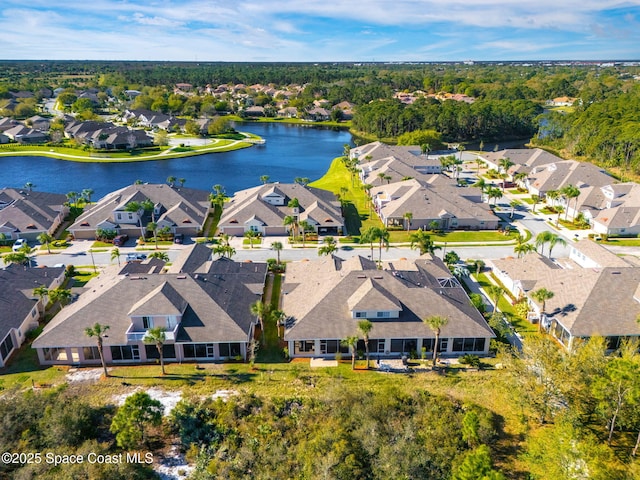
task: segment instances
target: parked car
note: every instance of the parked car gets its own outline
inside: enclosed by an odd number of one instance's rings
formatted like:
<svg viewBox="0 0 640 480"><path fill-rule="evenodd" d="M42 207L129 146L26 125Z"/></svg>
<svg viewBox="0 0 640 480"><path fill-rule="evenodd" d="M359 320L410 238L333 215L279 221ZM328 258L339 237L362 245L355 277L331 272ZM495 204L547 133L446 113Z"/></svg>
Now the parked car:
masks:
<svg viewBox="0 0 640 480"><path fill-rule="evenodd" d="M122 234L117 236L116 236L113 241L114 246L124 246L125 244L129 239L128 235L126 234Z"/></svg>
<svg viewBox="0 0 640 480"><path fill-rule="evenodd" d="M15 252L19 251L24 245L28 245L27 241L24 239L20 238L16 240L12 247L12 251Z"/></svg>
<svg viewBox="0 0 640 480"><path fill-rule="evenodd" d="M174 243L177 244L182 244L184 241L184 234L180 233L178 233L174 235Z"/></svg>
<svg viewBox="0 0 640 480"><path fill-rule="evenodd" d="M128 253L126 257L127 262L134 261L141 261L146 259L148 255L141 253Z"/></svg>

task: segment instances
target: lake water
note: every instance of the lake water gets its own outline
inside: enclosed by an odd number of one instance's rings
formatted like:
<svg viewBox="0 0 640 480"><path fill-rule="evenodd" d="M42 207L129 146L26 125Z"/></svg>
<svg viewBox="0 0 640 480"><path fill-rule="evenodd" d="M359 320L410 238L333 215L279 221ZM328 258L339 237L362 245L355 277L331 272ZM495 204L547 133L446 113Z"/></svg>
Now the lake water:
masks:
<svg viewBox="0 0 640 480"><path fill-rule="evenodd" d="M57 193L80 192L87 187L95 190L94 199L98 199L109 192L133 183L138 179L150 183L164 183L169 176L186 179L185 187L209 190L216 184L224 185L227 194L260 184L260 176L269 175L270 181L291 182L297 177L307 177L314 180L322 176L334 158L341 155L345 144L352 144L352 138L348 131L316 128L282 124L250 123L237 126L238 130L254 133L266 139L266 145L228 152L157 161L107 164L79 163L40 157L0 157L0 186L21 187L27 182L35 184L37 190Z"/></svg>

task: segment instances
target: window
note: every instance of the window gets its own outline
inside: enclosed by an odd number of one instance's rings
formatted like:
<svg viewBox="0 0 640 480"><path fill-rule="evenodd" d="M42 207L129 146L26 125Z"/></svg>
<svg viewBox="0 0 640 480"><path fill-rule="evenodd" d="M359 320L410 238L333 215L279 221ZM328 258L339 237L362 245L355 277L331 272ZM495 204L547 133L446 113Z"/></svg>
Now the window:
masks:
<svg viewBox="0 0 640 480"><path fill-rule="evenodd" d="M128 219L131 220L133 219L133 215L132 213L128 213Z"/></svg>
<svg viewBox="0 0 640 480"><path fill-rule="evenodd" d="M440 342L438 350L440 352L444 352L448 350L448 338L440 338L439 342Z"/></svg>
<svg viewBox="0 0 640 480"><path fill-rule="evenodd" d="M136 360L140 360L139 348L137 345L133 345L129 346L128 345L124 346L110 346L113 361L121 361Z"/></svg>
<svg viewBox="0 0 640 480"><path fill-rule="evenodd" d="M455 352L475 352L484 350L485 346L486 338L454 338L453 343L452 350Z"/></svg>
<svg viewBox="0 0 640 480"><path fill-rule="evenodd" d="M378 319L379 318L389 318L390 316L390 312L388 311L378 311L376 315Z"/></svg>
<svg viewBox="0 0 640 480"><path fill-rule="evenodd" d="M428 352L434 351L433 350L433 348L435 343L435 339L433 338L426 338L422 339L422 347Z"/></svg>
<svg viewBox="0 0 640 480"><path fill-rule="evenodd" d="M144 329L149 329L154 327L153 319L152 318L147 316L143 316L142 318L143 326Z"/></svg>
<svg viewBox="0 0 640 480"><path fill-rule="evenodd" d="M417 339L391 339L391 353L410 353L416 351L417 343Z"/></svg>
<svg viewBox="0 0 640 480"><path fill-rule="evenodd" d="M184 344L183 346L184 358L215 358L214 343L207 343L197 344Z"/></svg>
<svg viewBox="0 0 640 480"><path fill-rule="evenodd" d="M338 352L345 353L349 353L349 349L348 346L342 346L340 340L320 340L320 354L334 354Z"/></svg>
<svg viewBox="0 0 640 480"><path fill-rule="evenodd" d="M45 360L50 361L67 361L67 354L65 348L58 348L52 347L54 348L44 348L44 356Z"/></svg>
<svg viewBox="0 0 640 480"><path fill-rule="evenodd" d="M146 359L159 359L160 357L158 350L156 345L146 344L145 349ZM163 349L163 356L166 360L167 358L176 359L175 348L175 344L163 344L162 351Z"/></svg>
<svg viewBox="0 0 640 480"><path fill-rule="evenodd" d="M167 318L167 329L168 331L172 331L175 327L177 324L177 318L174 316L170 316L168 317Z"/></svg>
<svg viewBox="0 0 640 480"><path fill-rule="evenodd" d="M355 311L355 318L366 318L366 312L361 312L357 311L356 313Z"/></svg>
<svg viewBox="0 0 640 480"><path fill-rule="evenodd" d="M0 345L0 355L2 359L6 359L13 349L14 348L14 344L11 336L10 333Z"/></svg>
<svg viewBox="0 0 640 480"><path fill-rule="evenodd" d="M220 353L220 357L227 357L232 358L241 355L241 343L220 343L219 345Z"/></svg>
<svg viewBox="0 0 640 480"><path fill-rule="evenodd" d="M309 352L313 353L315 350L315 342L313 341L298 341L296 342L295 343L295 348L296 352L299 352L304 353Z"/></svg>
<svg viewBox="0 0 640 480"><path fill-rule="evenodd" d="M90 346L92 347L83 347L83 354L84 360L99 360L100 358L98 347L94 346Z"/></svg>
<svg viewBox="0 0 640 480"><path fill-rule="evenodd" d="M253 232L259 232L259 230L258 226L252 225L251 224L250 229Z"/></svg>

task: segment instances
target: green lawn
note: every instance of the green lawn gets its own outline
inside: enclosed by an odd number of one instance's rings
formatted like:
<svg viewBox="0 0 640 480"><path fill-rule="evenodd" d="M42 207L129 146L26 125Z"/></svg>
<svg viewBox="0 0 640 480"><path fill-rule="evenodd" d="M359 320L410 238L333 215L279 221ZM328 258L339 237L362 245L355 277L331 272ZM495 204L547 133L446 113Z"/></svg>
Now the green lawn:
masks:
<svg viewBox="0 0 640 480"><path fill-rule="evenodd" d="M344 210L345 220L348 233L352 235L359 235L360 231L371 226L382 227L382 223L374 212L370 213L368 197L359 179L352 177L341 159L343 157L337 157L333 161L330 167L324 176L310 184L310 186L331 191L334 193L341 195L341 188L347 188L347 192L342 198L346 202Z"/></svg>
<svg viewBox="0 0 640 480"><path fill-rule="evenodd" d="M604 245L621 246L640 246L640 239L636 238L613 238L609 237L606 241L602 240L597 242Z"/></svg>
<svg viewBox="0 0 640 480"><path fill-rule="evenodd" d="M432 240L440 244L445 242L450 243L465 243L472 242L495 243L514 241L517 233L513 229L509 235L505 235L496 231L457 231L447 232L440 234L430 233ZM411 243L410 236L412 232L404 231L390 231L391 243Z"/></svg>

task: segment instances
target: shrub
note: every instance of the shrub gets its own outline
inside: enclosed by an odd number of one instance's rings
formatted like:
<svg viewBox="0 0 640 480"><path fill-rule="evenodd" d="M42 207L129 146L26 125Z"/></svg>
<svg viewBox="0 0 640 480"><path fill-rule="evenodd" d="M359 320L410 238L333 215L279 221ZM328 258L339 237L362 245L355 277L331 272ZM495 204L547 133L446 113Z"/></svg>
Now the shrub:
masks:
<svg viewBox="0 0 640 480"><path fill-rule="evenodd" d="M465 365L467 365L478 368L480 365L480 359L477 355L469 354L465 354L459 358L459 363Z"/></svg>

